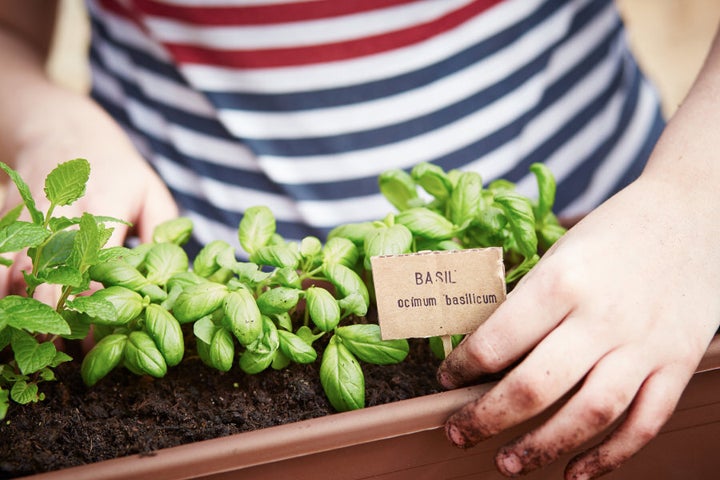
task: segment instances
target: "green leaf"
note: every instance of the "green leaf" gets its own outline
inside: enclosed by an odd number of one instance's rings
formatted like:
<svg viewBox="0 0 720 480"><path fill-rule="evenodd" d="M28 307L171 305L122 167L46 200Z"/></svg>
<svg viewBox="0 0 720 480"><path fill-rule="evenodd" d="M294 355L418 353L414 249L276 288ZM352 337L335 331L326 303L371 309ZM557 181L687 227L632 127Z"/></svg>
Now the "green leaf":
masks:
<svg viewBox="0 0 720 480"><path fill-rule="evenodd" d="M14 295L10 295L0 299L0 314L6 319L7 324L18 329L22 329L32 333L41 333L59 335L70 334L71 331L69 326L59 313L49 306L35 299L31 298Z"/></svg>
<svg viewBox="0 0 720 480"><path fill-rule="evenodd" d="M86 190L86 186L90 175L90 165L88 161L84 159L78 158L60 164L48 174L45 180L45 195L52 204L62 206L69 205L73 203L84 195Z"/></svg>
<svg viewBox="0 0 720 480"><path fill-rule="evenodd" d="M86 355L83 360L81 367L81 376L85 384L89 386L93 386L119 365L123 357L128 338L125 334L116 333L106 336L99 341Z"/></svg>
<svg viewBox="0 0 720 480"><path fill-rule="evenodd" d="M359 257L359 252L357 246L349 239L339 237L336 237L328 239L322 250L323 263L328 264L335 263L342 264L348 267L352 267L356 264Z"/></svg>
<svg viewBox="0 0 720 480"><path fill-rule="evenodd" d="M178 218L170 219L156 226L153 232L152 239L154 243L171 243L177 245L183 245L188 241L192 233L193 228L193 224L192 220L186 217L180 217Z"/></svg>
<svg viewBox="0 0 720 480"><path fill-rule="evenodd" d="M125 349L125 360L132 368L149 375L158 378L164 377L167 372L167 365L164 358L150 336L145 331L133 331L128 336L128 340Z"/></svg>
<svg viewBox="0 0 720 480"><path fill-rule="evenodd" d="M283 243L263 246L258 247L250 256L250 261L260 265L271 266L281 268L297 268L301 259L299 251L296 244Z"/></svg>
<svg viewBox="0 0 720 480"><path fill-rule="evenodd" d="M26 381L22 380L13 384L10 394L12 399L19 404L27 404L36 402L41 399L38 393L38 386L34 383L29 383Z"/></svg>
<svg viewBox="0 0 720 480"><path fill-rule="evenodd" d="M233 364L235 356L235 347L230 332L223 328L216 328L211 341L208 352L211 365L218 370L226 372L230 370Z"/></svg>
<svg viewBox="0 0 720 480"><path fill-rule="evenodd" d="M137 291L149 284L148 279L139 271L134 267L123 260L119 259L111 259L93 265L89 270L90 278L101 283L106 287L113 286L122 286Z"/></svg>
<svg viewBox="0 0 720 480"><path fill-rule="evenodd" d="M535 219L531 203L526 197L514 192L503 192L495 195L494 200L504 211L513 236L520 253L526 258L532 258L537 252L537 235L535 229Z"/></svg>
<svg viewBox="0 0 720 480"><path fill-rule="evenodd" d="M201 318L213 312L222 306L224 299L228 292L227 286L220 284L206 281L200 284L188 286L178 297L173 306L173 315L181 324L191 322Z"/></svg>
<svg viewBox="0 0 720 480"><path fill-rule="evenodd" d="M37 272L41 272L48 268L64 264L66 263L72 251L75 237L78 230L65 230L53 233L42 247L41 251L36 263Z"/></svg>
<svg viewBox="0 0 720 480"><path fill-rule="evenodd" d="M305 294L306 298L306 307L310 317L315 325L322 330L327 332L333 330L338 324L340 320L340 308L337 301L330 292L323 288L313 286L307 289Z"/></svg>
<svg viewBox="0 0 720 480"><path fill-rule="evenodd" d="M403 254L411 252L413 238L412 234L408 228L401 224L397 224L390 227L377 229L369 232L365 240L364 248L365 252L364 266L367 270L371 270L370 258L374 256Z"/></svg>
<svg viewBox="0 0 720 480"><path fill-rule="evenodd" d="M246 374L257 374L267 369L272 363L277 354L277 351L262 353L246 350L241 356L239 362L240 367Z"/></svg>
<svg viewBox="0 0 720 480"><path fill-rule="evenodd" d="M0 220L0 229L4 228L16 222L19 218L25 205L21 203L16 206L8 211Z"/></svg>
<svg viewBox="0 0 720 480"><path fill-rule="evenodd" d="M11 344L18 367L23 375L28 375L34 373L50 365L55 357L56 349L52 342L46 342L40 343L32 336L21 330L15 330L12 335Z"/></svg>
<svg viewBox="0 0 720 480"><path fill-rule="evenodd" d="M225 297L223 305L225 324L242 345L247 345L258 339L263 332L263 325L262 316L254 297L248 290L239 290L228 293Z"/></svg>
<svg viewBox="0 0 720 480"><path fill-rule="evenodd" d="M358 293L352 293L338 300L338 304L341 310L345 314L353 314L359 317L364 317L367 313L369 306L365 299Z"/></svg>
<svg viewBox="0 0 720 480"><path fill-rule="evenodd" d="M415 182L419 185L428 193L437 199L442 201L448 198L452 190L452 183L447 175L441 167L427 162L422 162L412 168L411 175Z"/></svg>
<svg viewBox="0 0 720 480"><path fill-rule="evenodd" d="M2 420L6 417L9 406L9 392L0 388L0 420Z"/></svg>
<svg viewBox="0 0 720 480"><path fill-rule="evenodd" d="M85 280L82 273L73 267L67 266L58 266L58 267L47 269L39 273L39 278L45 283L59 285L65 285L77 288L79 288L83 285Z"/></svg>
<svg viewBox="0 0 720 480"><path fill-rule="evenodd" d="M261 312L266 315L272 315L284 313L295 307L299 301L301 290L299 289L283 287L278 287L265 290L257 299L257 305Z"/></svg>
<svg viewBox="0 0 720 480"><path fill-rule="evenodd" d="M419 198L416 185L411 176L403 170L397 169L383 171L378 178L379 190L392 205L400 211L402 211L413 206L417 206Z"/></svg>
<svg viewBox="0 0 720 480"><path fill-rule="evenodd" d="M166 310L161 306L150 303L145 310L145 328L148 334L150 335L165 359L167 366L171 367L179 364L183 357L184 353L184 339L182 330L178 321Z"/></svg>
<svg viewBox="0 0 720 480"><path fill-rule="evenodd" d="M113 303L99 296L92 295L90 296L80 296L66 302L66 307L80 313L88 315L88 322L93 322L101 324L113 325L116 324L120 325L122 323L116 323L117 317L117 312Z"/></svg>
<svg viewBox="0 0 720 480"><path fill-rule="evenodd" d="M463 172L459 177L450 197L449 208L449 217L454 225L461 226L473 220L483 208L482 185L482 179L480 175L475 172Z"/></svg>
<svg viewBox="0 0 720 480"><path fill-rule="evenodd" d="M174 275L188 270L189 264L188 256L181 246L171 243L159 243L154 245L147 253L145 259L146 280L159 285L166 285L169 279Z"/></svg>
<svg viewBox="0 0 720 480"><path fill-rule="evenodd" d="M531 172L535 175L538 187L538 198L537 205L534 212L536 219L541 220L551 213L554 203L556 192L556 185L554 177L551 171L545 164L539 163L533 163L529 168Z"/></svg>
<svg viewBox="0 0 720 480"><path fill-rule="evenodd" d="M409 351L409 345L406 339L388 340L382 340L379 326L375 324L356 324L338 328L336 334L341 338L344 345L359 359L366 362L379 365L386 365L399 363L405 359Z"/></svg>
<svg viewBox="0 0 720 480"><path fill-rule="evenodd" d="M355 271L342 264L329 264L324 266L323 271L326 278L330 281L340 294L339 296L344 298L356 293L362 297L365 303L367 309L370 303L369 296L369 292L367 286Z"/></svg>
<svg viewBox="0 0 720 480"><path fill-rule="evenodd" d="M448 220L443 216L436 212L424 207L417 207L403 211L395 216L396 222L405 226L415 235L437 240L443 240L452 238L456 231L456 227Z"/></svg>
<svg viewBox="0 0 720 480"><path fill-rule="evenodd" d="M360 222L358 223L351 223L338 226L331 230L328 235L328 241L333 238L346 238L353 242L358 248L362 248L365 238L369 232L378 228L373 222Z"/></svg>
<svg viewBox="0 0 720 480"><path fill-rule="evenodd" d="M311 236L306 236L301 240L300 245L299 251L301 256L306 259L315 257L321 252L323 247L321 241L317 237Z"/></svg>
<svg viewBox="0 0 720 480"><path fill-rule="evenodd" d="M270 209L264 206L253 206L246 210L240 223L238 231L238 236L240 244L247 253L251 254L259 248L268 244L276 231L276 224L275 219Z"/></svg>
<svg viewBox="0 0 720 480"><path fill-rule="evenodd" d="M320 369L320 378L322 386L330 402L335 409L340 412L363 408L365 403L365 384L363 372L358 361L337 337L333 336L324 351Z"/></svg>
<svg viewBox="0 0 720 480"><path fill-rule="evenodd" d="M300 337L290 332L282 330L278 330L280 343L279 347L283 354L294 362L302 364L308 364L314 362L317 358L317 353L314 348Z"/></svg>
<svg viewBox="0 0 720 480"><path fill-rule="evenodd" d="M49 237L50 233L42 226L27 222L20 221L11 224L0 230L0 253L16 252L29 247L36 247L41 244Z"/></svg>
<svg viewBox="0 0 720 480"><path fill-rule="evenodd" d="M36 206L35 201L28 186L18 173L6 164L0 161L0 168L6 172L15 185L31 217L33 223L37 225L43 225L44 221L44 215Z"/></svg>
<svg viewBox="0 0 720 480"><path fill-rule="evenodd" d="M199 319L193 323L193 332L196 337L208 345L212 342L212 338L214 334L217 327L213 321L210 315L208 315Z"/></svg>
<svg viewBox="0 0 720 480"><path fill-rule="evenodd" d="M92 214L84 213L79 224L79 229L73 241L73 248L68 260L68 264L73 267L82 272L92 265L98 262L99 258L99 251L102 246L101 241L101 232Z"/></svg>
<svg viewBox="0 0 720 480"><path fill-rule="evenodd" d="M196 274L206 278L212 275L222 268L224 264L235 261L235 253L233 247L228 243L222 240L214 240L205 245L198 253L193 260L193 270Z"/></svg>

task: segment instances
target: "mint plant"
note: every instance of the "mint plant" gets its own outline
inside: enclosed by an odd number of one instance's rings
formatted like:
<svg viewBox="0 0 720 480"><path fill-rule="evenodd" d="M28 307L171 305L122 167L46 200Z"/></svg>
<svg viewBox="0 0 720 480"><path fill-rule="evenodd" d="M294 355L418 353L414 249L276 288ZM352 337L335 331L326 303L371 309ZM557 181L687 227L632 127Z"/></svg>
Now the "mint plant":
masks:
<svg viewBox="0 0 720 480"><path fill-rule="evenodd" d="M75 159L58 165L46 178L44 192L50 206L45 213L39 210L28 186L18 174L6 164L0 162L0 167L11 179L21 196L22 203L8 211L0 221L0 254L26 251L32 262L32 271L23 272L27 286L26 296L10 295L0 299L0 371L0 418L5 418L10 400L23 404L43 400L45 395L38 390L38 383L55 379L54 367L71 359L68 355L56 349L54 342L57 338L71 339L84 338L90 325L79 320L67 308L66 302L71 295L87 290L90 280L88 271L99 259L99 252L113 231L104 224L120 220L84 214L78 218L68 218L54 215L55 208L72 204L84 195L90 171L90 164L85 159ZM59 285L61 293L56 305L50 306L32 297L41 284ZM9 258L0 256L0 263L8 268L13 263ZM30 221L19 220L24 209L28 213Z"/></svg>

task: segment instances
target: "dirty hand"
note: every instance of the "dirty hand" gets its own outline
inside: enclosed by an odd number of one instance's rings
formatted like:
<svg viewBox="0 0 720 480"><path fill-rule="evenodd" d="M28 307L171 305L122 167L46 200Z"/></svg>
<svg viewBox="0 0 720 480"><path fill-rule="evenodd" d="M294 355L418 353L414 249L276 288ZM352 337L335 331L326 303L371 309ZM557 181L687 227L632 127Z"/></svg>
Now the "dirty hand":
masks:
<svg viewBox="0 0 720 480"><path fill-rule="evenodd" d="M437 374L442 385L449 389L475 382L485 374L497 372L522 359L493 389L451 416L446 425L447 436L456 446L469 447L541 413L565 395L559 409L542 425L500 449L496 457L497 468L505 475L525 474L557 459L560 455L577 449L628 412L612 433L600 443L575 456L566 469L566 479L592 479L616 468L653 438L672 413L681 394L719 325L720 311L720 252L712 246L720 236L715 204L657 177L644 176L574 226L520 283L490 319L449 355Z"/></svg>

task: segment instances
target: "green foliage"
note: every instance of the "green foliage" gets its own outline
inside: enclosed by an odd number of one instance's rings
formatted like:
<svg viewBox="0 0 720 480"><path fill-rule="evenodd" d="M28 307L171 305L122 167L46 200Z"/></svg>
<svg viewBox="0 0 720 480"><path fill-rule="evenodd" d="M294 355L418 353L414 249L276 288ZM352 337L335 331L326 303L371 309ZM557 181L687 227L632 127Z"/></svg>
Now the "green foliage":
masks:
<svg viewBox="0 0 720 480"><path fill-rule="evenodd" d="M320 381L330 402L339 411L364 407L365 389L362 362L384 365L402 362L410 350L406 340L382 340L379 327L364 319L371 305L371 257L431 249L438 250L493 246L504 247L508 283L514 282L532 267L542 253L564 232L552 212L556 183L543 165L531 166L540 190L537 202L519 195L510 182L497 181L485 187L477 173L444 170L432 164L419 164L409 173L395 169L381 174L378 188L398 210L377 221L343 225L333 230L324 245L317 237L306 237L297 242L285 240L276 233L276 220L268 207L258 206L248 209L238 227L238 240L250 260L239 261L232 246L222 240L208 243L191 262L182 247L192 233L192 223L186 218L174 219L157 227L149 243L126 247L103 248L112 231L105 224L121 220L84 214L74 219L52 216L55 207L71 204L83 195L90 171L88 162L79 158L59 165L46 178L45 192L50 204L47 214L39 211L24 181L6 165L0 164L16 185L24 202L0 219L0 254L28 250L33 269L25 274L28 297L10 296L0 299L0 351L9 350L11 361L0 365L0 419L6 414L10 399L23 404L44 398L36 384L54 378L53 368L70 357L54 348L55 338L81 339L93 325L96 344L82 361L82 380L90 387L121 366L139 375L163 376L187 356L185 341L192 337L196 355L210 367L224 372L237 368L248 374L320 361ZM48 306L32 298L37 287L44 283L59 284L63 293L57 305ZM32 221L19 221L22 210L26 208ZM101 283L102 288L90 293L90 281ZM437 351L440 341L431 338L432 349ZM10 259L1 257L0 263L10 265Z"/></svg>

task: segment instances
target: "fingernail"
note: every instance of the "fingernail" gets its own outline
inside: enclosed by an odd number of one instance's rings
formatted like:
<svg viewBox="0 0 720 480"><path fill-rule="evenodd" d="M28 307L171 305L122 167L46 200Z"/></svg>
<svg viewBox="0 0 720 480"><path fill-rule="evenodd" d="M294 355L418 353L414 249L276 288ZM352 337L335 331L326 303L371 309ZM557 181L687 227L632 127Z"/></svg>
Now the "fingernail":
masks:
<svg viewBox="0 0 720 480"><path fill-rule="evenodd" d="M460 431L456 425L449 422L446 426L446 435L449 440L456 446L461 447L465 447L466 440L464 436Z"/></svg>
<svg viewBox="0 0 720 480"><path fill-rule="evenodd" d="M439 370L437 376L438 381L442 387L448 389L452 389L457 388L447 371L443 370Z"/></svg>
<svg viewBox="0 0 720 480"><path fill-rule="evenodd" d="M516 454L512 453L508 453L503 456L499 459L499 463L503 471L510 475L515 475L519 473L523 470L523 465L519 458Z"/></svg>

